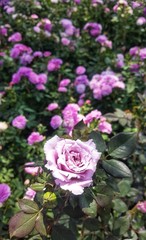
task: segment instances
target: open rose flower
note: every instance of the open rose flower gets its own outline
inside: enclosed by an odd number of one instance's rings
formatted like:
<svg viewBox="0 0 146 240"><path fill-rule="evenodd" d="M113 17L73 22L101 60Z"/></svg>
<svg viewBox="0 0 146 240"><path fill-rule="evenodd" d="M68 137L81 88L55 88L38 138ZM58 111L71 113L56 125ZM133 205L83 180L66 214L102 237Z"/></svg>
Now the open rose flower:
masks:
<svg viewBox="0 0 146 240"><path fill-rule="evenodd" d="M1 183L0 186L0 205L4 203L9 197L11 195L11 191L9 186L7 184L3 183Z"/></svg>
<svg viewBox="0 0 146 240"><path fill-rule="evenodd" d="M137 206L137 209L143 213L146 213L146 201L141 202L137 203L136 208Z"/></svg>
<svg viewBox="0 0 146 240"><path fill-rule="evenodd" d="M51 170L53 175L55 179L55 183L61 187L62 189L71 191L74 195L79 195L83 193L84 187L89 187L92 183L92 177L96 169L97 162L100 160L101 153L96 150L96 147L92 139L88 140L87 142L83 142L80 140L63 139L56 135L46 142L44 147L44 151L46 155L46 160L47 162L45 166L47 169Z"/></svg>

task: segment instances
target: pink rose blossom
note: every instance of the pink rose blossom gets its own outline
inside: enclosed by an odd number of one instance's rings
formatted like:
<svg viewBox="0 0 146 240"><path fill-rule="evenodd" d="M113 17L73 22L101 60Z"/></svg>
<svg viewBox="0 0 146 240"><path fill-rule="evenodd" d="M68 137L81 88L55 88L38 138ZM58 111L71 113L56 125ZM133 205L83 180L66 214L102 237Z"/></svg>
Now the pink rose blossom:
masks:
<svg viewBox="0 0 146 240"><path fill-rule="evenodd" d="M52 117L50 123L51 127L54 129L56 129L60 127L62 123L63 120L62 119L59 115L56 115Z"/></svg>
<svg viewBox="0 0 146 240"><path fill-rule="evenodd" d="M96 147L92 139L88 140L87 142L83 142L79 140L64 139L57 136L55 136L49 140L45 143L44 150L46 157L47 164L45 166L47 169L51 170L53 175L55 179L55 183L61 187L62 189L71 191L74 195L79 195L83 193L85 187L89 187L93 182L92 177L95 171L96 171L96 167L101 155L101 153L96 150Z"/></svg>
<svg viewBox="0 0 146 240"><path fill-rule="evenodd" d="M44 171L42 169L41 167L34 166L35 164L35 162L29 162L25 164L24 172L25 171L27 173L33 175L31 176L36 176Z"/></svg>
<svg viewBox="0 0 146 240"><path fill-rule="evenodd" d="M40 83L41 84L36 84L36 89L41 91L46 89L45 85Z"/></svg>
<svg viewBox="0 0 146 240"><path fill-rule="evenodd" d="M49 72L56 71L60 69L62 64L63 64L63 61L62 60L58 58L53 58L55 59L51 59L48 63L47 68Z"/></svg>
<svg viewBox="0 0 146 240"><path fill-rule="evenodd" d="M61 37L61 41L62 45L67 46L69 45L71 41L67 38L63 37L62 39Z"/></svg>
<svg viewBox="0 0 146 240"><path fill-rule="evenodd" d="M3 183L1 183L0 186L0 204L2 204L8 199L11 194L11 192L10 188L7 184Z"/></svg>
<svg viewBox="0 0 146 240"><path fill-rule="evenodd" d="M140 26L145 24L146 22L146 18L144 17L139 17L136 22L136 24Z"/></svg>
<svg viewBox="0 0 146 240"><path fill-rule="evenodd" d="M30 17L33 19L38 19L39 18L38 15L34 14L33 13Z"/></svg>
<svg viewBox="0 0 146 240"><path fill-rule="evenodd" d="M10 42L20 42L22 40L22 36L21 33L17 32L13 34L8 38L9 43Z"/></svg>
<svg viewBox="0 0 146 240"><path fill-rule="evenodd" d="M94 110L92 111L85 116L84 121L85 124L90 124L94 119L98 119L96 120L100 119L101 115L101 112L97 110Z"/></svg>
<svg viewBox="0 0 146 240"><path fill-rule="evenodd" d="M146 213L146 201L142 201L144 202L140 202L136 205L137 209L143 213Z"/></svg>
<svg viewBox="0 0 146 240"><path fill-rule="evenodd" d="M70 79L64 79L60 81L59 86L60 87L64 87L68 86L71 81Z"/></svg>
<svg viewBox="0 0 146 240"><path fill-rule="evenodd" d="M80 108L77 104L71 103L69 104L64 108L62 112L63 118L63 127L65 127L67 134L72 135L72 131L75 125L81 120L81 115L77 112L79 112Z"/></svg>
<svg viewBox="0 0 146 240"><path fill-rule="evenodd" d="M32 144L40 142L44 140L44 136L42 135L38 132L32 132L29 136L27 140L29 145L34 145Z"/></svg>
<svg viewBox="0 0 146 240"><path fill-rule="evenodd" d="M26 116L20 115L18 116L17 117L13 119L12 124L12 126L17 128L20 129L24 129L26 125L27 121L28 120L24 117Z"/></svg>
<svg viewBox="0 0 146 240"><path fill-rule="evenodd" d="M58 92L67 92L67 88L65 87L59 87L58 90Z"/></svg>
<svg viewBox="0 0 146 240"><path fill-rule="evenodd" d="M50 51L46 51L43 53L44 57L48 57L52 54L51 53Z"/></svg>
<svg viewBox="0 0 146 240"><path fill-rule="evenodd" d="M81 94L85 92L86 88L86 85L84 84L78 84L76 87L76 89L77 93Z"/></svg>
<svg viewBox="0 0 146 240"><path fill-rule="evenodd" d="M26 192L23 198L26 199L30 200L34 200L36 193L35 191L30 188L27 188Z"/></svg>
<svg viewBox="0 0 146 240"><path fill-rule="evenodd" d="M106 118L102 117L101 116L100 122L98 126L98 130L104 133L110 134L112 131L112 127L110 123L106 122Z"/></svg>
<svg viewBox="0 0 146 240"><path fill-rule="evenodd" d="M58 104L56 103L52 103L48 105L47 109L48 111L52 111L58 108Z"/></svg>
<svg viewBox="0 0 146 240"><path fill-rule="evenodd" d="M41 57L39 58L43 57L43 53L40 51L36 51L33 53L33 57L39 57L37 58Z"/></svg>
<svg viewBox="0 0 146 240"><path fill-rule="evenodd" d="M78 66L75 71L77 75L81 75L85 73L86 72L86 68L83 66Z"/></svg>
<svg viewBox="0 0 146 240"><path fill-rule="evenodd" d="M142 60L146 59L146 48L142 48L141 50L140 48L139 55L141 59Z"/></svg>

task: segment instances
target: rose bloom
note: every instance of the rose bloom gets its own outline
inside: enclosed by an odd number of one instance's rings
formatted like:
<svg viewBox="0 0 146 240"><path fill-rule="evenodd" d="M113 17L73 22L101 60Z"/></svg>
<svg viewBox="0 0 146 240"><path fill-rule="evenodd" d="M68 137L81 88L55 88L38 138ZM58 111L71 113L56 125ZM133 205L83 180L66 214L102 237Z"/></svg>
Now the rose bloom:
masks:
<svg viewBox="0 0 146 240"><path fill-rule="evenodd" d="M30 188L27 188L26 192L23 198L25 199L32 200L33 201L35 197L36 193L37 192Z"/></svg>
<svg viewBox="0 0 146 240"><path fill-rule="evenodd" d="M44 136L42 135L38 132L32 132L29 136L27 140L29 145L33 145L35 143L40 142L44 140Z"/></svg>
<svg viewBox="0 0 146 240"><path fill-rule="evenodd" d="M33 175L31 176L36 176L40 174L41 172L42 174L42 170L43 171L41 167L34 166L35 164L35 162L29 162L25 164L25 165L24 171L27 173Z"/></svg>
<svg viewBox="0 0 146 240"><path fill-rule="evenodd" d="M27 121L28 120L24 117L26 116L20 115L18 116L17 117L13 119L12 124L12 126L17 128L20 129L24 129L26 125Z"/></svg>
<svg viewBox="0 0 146 240"><path fill-rule="evenodd" d="M146 201L142 201L144 202L140 202L136 205L137 209L143 213L146 213Z"/></svg>
<svg viewBox="0 0 146 240"><path fill-rule="evenodd" d="M61 117L58 115L56 115L52 117L50 123L50 124L53 129L56 129L60 127L63 121Z"/></svg>
<svg viewBox="0 0 146 240"><path fill-rule="evenodd" d="M11 194L10 188L7 184L1 183L0 186L0 204L3 204L8 198Z"/></svg>
<svg viewBox="0 0 146 240"><path fill-rule="evenodd" d="M8 39L9 42L18 42L22 40L22 36L21 33L17 32L15 33L13 33Z"/></svg>
<svg viewBox="0 0 146 240"><path fill-rule="evenodd" d="M96 150L96 147L92 139L88 140L87 142L83 142L80 140L63 139L56 135L45 143L44 150L46 157L47 164L44 166L48 169L52 171L52 174L55 179L55 183L61 187L62 189L71 191L73 194L78 195L82 194L84 190L84 187L89 187L92 183L92 176L96 170L96 166L100 158L101 153Z"/></svg>
<svg viewBox="0 0 146 240"><path fill-rule="evenodd" d="M81 75L85 73L86 72L86 68L83 66L78 66L75 71L77 75Z"/></svg>
<svg viewBox="0 0 146 240"><path fill-rule="evenodd" d="M110 134L112 131L112 127L110 123L106 122L106 118L102 117L101 116L100 122L98 126L98 130L104 133Z"/></svg>
<svg viewBox="0 0 146 240"><path fill-rule="evenodd" d="M59 107L57 103L50 103L47 108L48 111L52 111L58 108Z"/></svg>

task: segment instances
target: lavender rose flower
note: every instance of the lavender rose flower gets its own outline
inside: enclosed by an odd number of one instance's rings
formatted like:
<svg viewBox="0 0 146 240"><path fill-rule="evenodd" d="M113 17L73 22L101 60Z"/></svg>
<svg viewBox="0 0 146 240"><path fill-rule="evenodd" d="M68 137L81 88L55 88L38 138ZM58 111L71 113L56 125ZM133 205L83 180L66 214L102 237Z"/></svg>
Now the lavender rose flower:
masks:
<svg viewBox="0 0 146 240"><path fill-rule="evenodd" d="M1 183L0 186L0 205L4 203L8 198L11 194L11 192L10 188L7 184Z"/></svg>
<svg viewBox="0 0 146 240"><path fill-rule="evenodd" d="M61 187L62 189L71 191L74 195L79 195L83 193L84 187L89 187L92 183L92 177L96 169L96 166L100 158L101 153L96 150L96 147L92 139L86 142L82 142L81 140L62 139L56 135L45 143L44 150L46 157L47 164L44 166L48 169L52 171L52 174L55 178L55 183Z"/></svg>
<svg viewBox="0 0 146 240"><path fill-rule="evenodd" d="M32 132L27 139L29 145L32 145L36 143L40 142L44 140L44 136L42 135L38 132Z"/></svg>
<svg viewBox="0 0 146 240"><path fill-rule="evenodd" d="M12 126L17 128L20 129L24 129L25 128L27 123L27 119L24 117L26 116L20 115L16 117L15 117L12 122Z"/></svg>

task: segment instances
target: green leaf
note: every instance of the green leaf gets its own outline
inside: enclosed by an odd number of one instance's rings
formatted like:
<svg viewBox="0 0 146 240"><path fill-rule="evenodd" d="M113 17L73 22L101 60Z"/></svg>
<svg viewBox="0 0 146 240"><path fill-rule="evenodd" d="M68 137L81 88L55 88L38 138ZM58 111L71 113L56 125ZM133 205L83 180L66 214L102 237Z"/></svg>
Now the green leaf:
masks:
<svg viewBox="0 0 146 240"><path fill-rule="evenodd" d="M79 122L75 125L72 135L73 139L81 139L85 141L87 140L88 129L86 125L84 124L83 120Z"/></svg>
<svg viewBox="0 0 146 240"><path fill-rule="evenodd" d="M97 231L99 229L100 225L98 219L93 218L89 218L85 220L84 225L85 228L91 231Z"/></svg>
<svg viewBox="0 0 146 240"><path fill-rule="evenodd" d="M104 184L99 184L96 189L96 200L99 205L99 206L104 207L108 205L112 202L113 196L113 192L112 190L108 185Z"/></svg>
<svg viewBox="0 0 146 240"><path fill-rule="evenodd" d="M120 178L131 178L132 176L132 174L130 170L124 163L117 160L111 159L113 160L106 160L102 161L102 167L104 168L107 173L115 177Z"/></svg>
<svg viewBox="0 0 146 240"><path fill-rule="evenodd" d="M43 216L41 212L40 212L36 220L35 227L36 229L41 235L46 236L47 234L43 219Z"/></svg>
<svg viewBox="0 0 146 240"><path fill-rule="evenodd" d="M37 213L39 211L39 207L38 206L34 201L26 199L20 199L18 202L19 206L23 212L28 213Z"/></svg>
<svg viewBox="0 0 146 240"><path fill-rule="evenodd" d="M97 204L95 200L94 200L90 203L89 207L85 208L82 208L82 211L89 216L93 217L93 218L97 216Z"/></svg>
<svg viewBox="0 0 146 240"><path fill-rule="evenodd" d="M115 219L113 227L113 231L114 235L119 236L124 235L128 230L130 226L130 217L131 216L127 215L126 216Z"/></svg>
<svg viewBox="0 0 146 240"><path fill-rule="evenodd" d="M136 134L134 133L120 133L118 134L112 138L111 139L108 145L109 149L109 155L116 158L126 158L134 152L136 144Z"/></svg>
<svg viewBox="0 0 146 240"><path fill-rule="evenodd" d="M35 221L36 221L37 216L36 212L35 214L27 214L23 212L20 212L18 213L11 218L9 222L9 230L10 238L12 238L14 236L20 238L27 236L33 229L35 225Z"/></svg>
<svg viewBox="0 0 146 240"><path fill-rule="evenodd" d="M120 213L122 213L127 212L128 208L126 204L120 199L116 199L114 200L113 201L113 205L114 203L113 209Z"/></svg>
<svg viewBox="0 0 146 240"><path fill-rule="evenodd" d="M145 240L146 238L146 230L141 230L138 232L139 238L139 240Z"/></svg>
<svg viewBox="0 0 146 240"><path fill-rule="evenodd" d="M96 145L97 150L100 152L104 152L106 150L106 146L105 142L102 137L102 136L99 132L95 131L92 131L89 135L89 139L93 139L93 140Z"/></svg>
<svg viewBox="0 0 146 240"><path fill-rule="evenodd" d="M86 193L85 193L81 195L79 201L80 206L83 212L89 216L94 217L96 217L97 213L97 204L96 202L91 195L92 194Z"/></svg>
<svg viewBox="0 0 146 240"><path fill-rule="evenodd" d="M66 240L76 240L76 237L71 230L68 229L62 225L57 225L52 227L51 238L53 240L59 240L57 239Z"/></svg>
<svg viewBox="0 0 146 240"><path fill-rule="evenodd" d="M125 179L124 179L118 183L118 187L120 192L120 194L123 198L125 196L130 192L131 188L131 181L129 181Z"/></svg>
<svg viewBox="0 0 146 240"><path fill-rule="evenodd" d="M133 80L131 81L132 80L128 81L127 86L127 92L128 94L133 92L135 89L135 82Z"/></svg>

